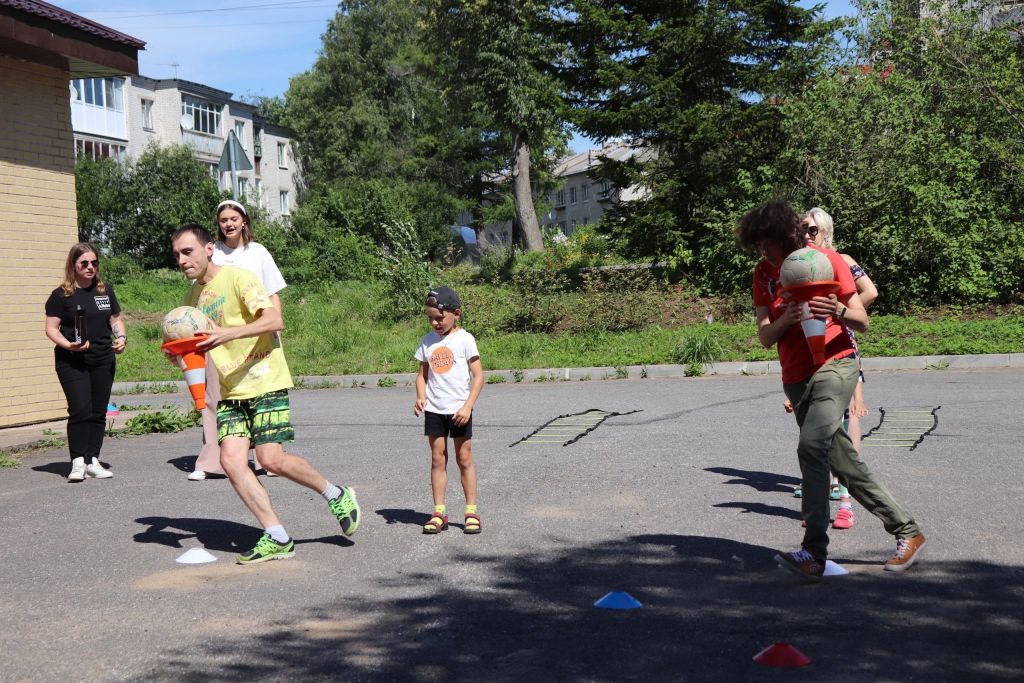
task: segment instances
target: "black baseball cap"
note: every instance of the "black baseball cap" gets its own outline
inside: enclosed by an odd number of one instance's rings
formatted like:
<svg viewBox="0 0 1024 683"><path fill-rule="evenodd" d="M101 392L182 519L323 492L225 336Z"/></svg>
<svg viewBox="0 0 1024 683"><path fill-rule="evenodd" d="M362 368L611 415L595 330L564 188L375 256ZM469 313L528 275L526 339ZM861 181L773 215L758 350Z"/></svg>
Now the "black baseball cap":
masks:
<svg viewBox="0 0 1024 683"><path fill-rule="evenodd" d="M458 294L449 287L441 286L430 289L426 301L427 306L436 308L441 311L453 311L461 308L461 303Z"/></svg>

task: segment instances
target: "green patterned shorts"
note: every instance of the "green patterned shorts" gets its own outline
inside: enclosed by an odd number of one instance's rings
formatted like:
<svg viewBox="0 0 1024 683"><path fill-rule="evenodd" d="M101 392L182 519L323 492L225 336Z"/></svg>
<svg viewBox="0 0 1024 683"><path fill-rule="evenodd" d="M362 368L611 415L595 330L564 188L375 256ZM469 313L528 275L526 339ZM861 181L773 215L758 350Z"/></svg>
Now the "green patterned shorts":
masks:
<svg viewBox="0 0 1024 683"><path fill-rule="evenodd" d="M238 437L247 438L253 447L268 443L282 443L295 440L294 430L290 422L289 398L287 390L278 390L248 399L222 400L218 403L217 412L218 444L228 437Z"/></svg>

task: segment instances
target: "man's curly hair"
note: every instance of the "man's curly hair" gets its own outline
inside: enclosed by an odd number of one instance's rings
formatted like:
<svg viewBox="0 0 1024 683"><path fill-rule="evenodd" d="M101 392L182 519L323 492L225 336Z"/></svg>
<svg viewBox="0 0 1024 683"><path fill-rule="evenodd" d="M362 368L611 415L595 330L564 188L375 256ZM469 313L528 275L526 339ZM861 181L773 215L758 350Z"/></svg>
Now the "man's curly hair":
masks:
<svg viewBox="0 0 1024 683"><path fill-rule="evenodd" d="M760 241L767 240L775 242L789 253L805 246L806 239L805 232L801 227L799 217L786 202L775 200L765 203L749 212L740 219L736 231L737 238L743 249L754 250Z"/></svg>

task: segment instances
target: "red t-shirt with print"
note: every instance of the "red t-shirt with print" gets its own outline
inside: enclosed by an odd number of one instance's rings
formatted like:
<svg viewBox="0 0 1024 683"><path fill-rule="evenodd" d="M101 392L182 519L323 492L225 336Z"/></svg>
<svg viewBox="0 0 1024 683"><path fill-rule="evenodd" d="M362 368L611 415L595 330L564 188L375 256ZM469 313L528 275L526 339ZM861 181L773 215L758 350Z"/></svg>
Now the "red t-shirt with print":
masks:
<svg viewBox="0 0 1024 683"><path fill-rule="evenodd" d="M800 324L794 324L786 332L777 345L783 384L793 384L807 380L821 365L815 364ZM788 304L779 294L781 287L778 268L763 259L755 267L753 281L753 297L755 307L768 306L770 322L777 320ZM855 352L854 342L845 326L836 322L833 317L829 317L826 324L826 362L851 355ZM857 291L849 268L838 253L834 251L812 247L825 254L830 261L840 288L836 293L841 300Z"/></svg>

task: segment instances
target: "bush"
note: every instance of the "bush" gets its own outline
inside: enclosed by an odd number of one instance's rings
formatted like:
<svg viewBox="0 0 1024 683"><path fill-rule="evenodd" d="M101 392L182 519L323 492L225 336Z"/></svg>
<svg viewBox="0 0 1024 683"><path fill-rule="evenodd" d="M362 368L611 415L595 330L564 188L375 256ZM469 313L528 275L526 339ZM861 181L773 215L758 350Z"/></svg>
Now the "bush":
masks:
<svg viewBox="0 0 1024 683"><path fill-rule="evenodd" d="M572 308L565 326L573 332L594 331L619 331L643 329L657 319L660 296L660 286L649 268L642 266L615 266L598 269L586 269L580 274L582 292L577 305Z"/></svg>
<svg viewBox="0 0 1024 683"><path fill-rule="evenodd" d="M389 290L387 311L395 320L421 313L426 293L432 285L435 273L430 263L426 261L415 232L410 224L401 222L392 222L383 226L384 244L381 251L384 264L383 274Z"/></svg>
<svg viewBox="0 0 1024 683"><path fill-rule="evenodd" d="M564 310L559 299L551 295L558 292L563 292L569 288L568 278L560 272L544 269L531 269L518 271L513 275L511 285L517 297L516 306L517 313L507 320L503 326L506 331L539 332L548 332L553 331L558 322L563 318Z"/></svg>

